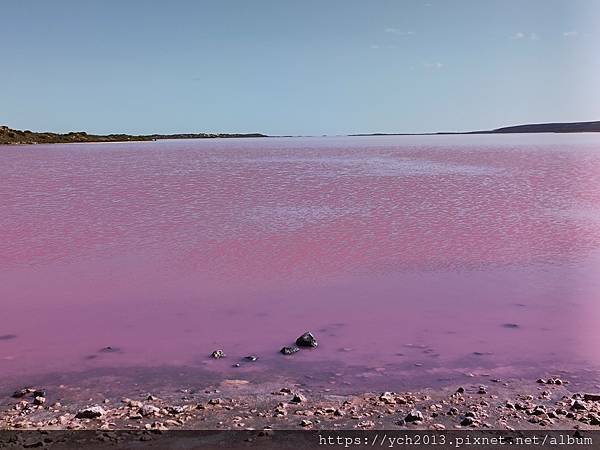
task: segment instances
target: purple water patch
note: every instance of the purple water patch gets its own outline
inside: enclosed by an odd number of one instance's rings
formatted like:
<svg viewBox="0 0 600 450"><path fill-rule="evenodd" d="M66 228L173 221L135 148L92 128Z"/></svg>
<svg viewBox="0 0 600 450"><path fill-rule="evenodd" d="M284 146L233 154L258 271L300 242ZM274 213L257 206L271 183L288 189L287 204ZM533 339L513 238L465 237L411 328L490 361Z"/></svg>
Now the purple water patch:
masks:
<svg viewBox="0 0 600 450"><path fill-rule="evenodd" d="M62 145L0 148L0 305L0 372L14 379L60 372L84 372L135 367L186 367L230 376L264 376L271 371L305 373L321 382L336 374L357 380L355 386L379 386L393 378L433 381L474 371L516 372L526 367L544 370L596 370L600 365L597 324L600 287L600 139L593 135L522 135L518 136L468 136L202 140L90 145ZM307 330L313 332L319 344L286 356L279 352ZM223 348L226 358L210 358L210 354Z"/></svg>

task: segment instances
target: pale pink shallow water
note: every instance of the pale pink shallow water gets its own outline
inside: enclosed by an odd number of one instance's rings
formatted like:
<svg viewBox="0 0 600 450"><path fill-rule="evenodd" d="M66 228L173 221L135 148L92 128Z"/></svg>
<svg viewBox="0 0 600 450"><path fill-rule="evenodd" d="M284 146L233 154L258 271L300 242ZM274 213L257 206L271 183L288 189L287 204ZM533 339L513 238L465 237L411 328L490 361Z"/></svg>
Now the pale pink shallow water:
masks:
<svg viewBox="0 0 600 450"><path fill-rule="evenodd" d="M144 366L196 367L231 377L292 369L316 374L330 367L374 385L394 374L418 379L426 375L488 370L506 373L530 366L541 372L600 368L600 135L520 135L512 136L459 136L198 140L143 143L0 147L0 374L20 378L47 373ZM276 352L306 330L313 330L320 342L319 348L286 358ZM235 369L230 366L249 354L259 355L260 361ZM208 354L221 347L229 356L223 361L210 361ZM104 346L120 347L121 353L97 353Z"/></svg>

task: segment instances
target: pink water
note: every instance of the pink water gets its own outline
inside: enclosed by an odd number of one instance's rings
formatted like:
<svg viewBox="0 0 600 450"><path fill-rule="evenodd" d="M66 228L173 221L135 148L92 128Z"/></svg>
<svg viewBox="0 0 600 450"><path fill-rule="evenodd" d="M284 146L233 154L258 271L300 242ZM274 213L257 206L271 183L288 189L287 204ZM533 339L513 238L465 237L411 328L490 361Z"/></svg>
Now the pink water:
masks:
<svg viewBox="0 0 600 450"><path fill-rule="evenodd" d="M514 136L472 136L252 139L167 141L144 143L0 147L0 374L19 378L46 373L132 367L196 367L232 377L264 371L317 371L331 367L354 374L373 384L384 373L420 377L425 374L485 370L507 371L530 365L544 371L600 367L600 276L600 135L518 135ZM319 339L319 348L284 357L277 351L308 329ZM218 347L227 353L227 359L213 362L207 356ZM243 363L240 358L253 353L261 358L255 363ZM119 347L120 353L98 353L105 346Z"/></svg>

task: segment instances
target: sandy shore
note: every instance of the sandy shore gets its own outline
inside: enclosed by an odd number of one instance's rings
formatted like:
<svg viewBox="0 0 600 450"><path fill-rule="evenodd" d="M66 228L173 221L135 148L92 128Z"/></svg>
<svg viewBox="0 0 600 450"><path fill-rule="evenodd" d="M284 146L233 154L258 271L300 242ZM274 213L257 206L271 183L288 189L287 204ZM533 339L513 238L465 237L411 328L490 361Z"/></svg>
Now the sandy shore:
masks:
<svg viewBox="0 0 600 450"><path fill-rule="evenodd" d="M111 380L91 380L85 385L60 385L46 388L39 386L24 387L2 399L0 414L0 429L41 429L162 430L173 429L232 430L327 429L332 430L375 429L426 429L430 430L485 429L521 430L530 429L600 429L600 393L575 391L568 380L552 379L547 380L489 379L484 384L479 378L471 383L410 392L379 392L356 394L339 394L333 389L310 389L289 379L256 382L243 379L228 379L213 383L202 389L183 388L170 385L147 391L148 386L131 386L129 396L120 396L126 387L111 390L118 395L102 394L102 384L108 393Z"/></svg>

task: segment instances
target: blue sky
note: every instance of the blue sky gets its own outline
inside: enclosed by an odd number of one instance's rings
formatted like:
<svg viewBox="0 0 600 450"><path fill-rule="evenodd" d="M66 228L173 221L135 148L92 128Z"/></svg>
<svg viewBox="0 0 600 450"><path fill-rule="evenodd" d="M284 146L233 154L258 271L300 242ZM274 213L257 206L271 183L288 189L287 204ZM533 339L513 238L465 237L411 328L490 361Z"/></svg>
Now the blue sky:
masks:
<svg viewBox="0 0 600 450"><path fill-rule="evenodd" d="M195 1L109 0L85 1L3 0L1 10L0 123L22 129L62 131L85 130L92 132L164 133L200 131L263 132L271 134L339 134L361 132L410 132L483 129L528 122L600 120L600 51L600 0L247 0Z"/></svg>

